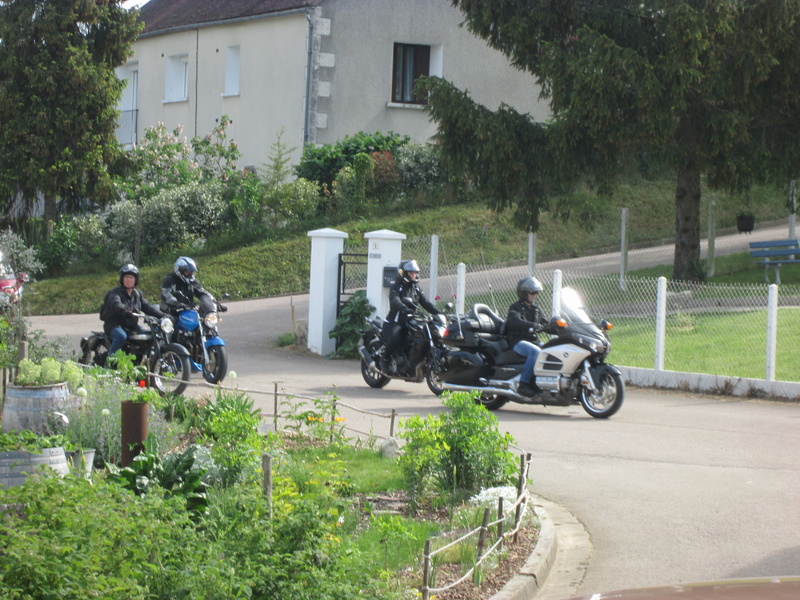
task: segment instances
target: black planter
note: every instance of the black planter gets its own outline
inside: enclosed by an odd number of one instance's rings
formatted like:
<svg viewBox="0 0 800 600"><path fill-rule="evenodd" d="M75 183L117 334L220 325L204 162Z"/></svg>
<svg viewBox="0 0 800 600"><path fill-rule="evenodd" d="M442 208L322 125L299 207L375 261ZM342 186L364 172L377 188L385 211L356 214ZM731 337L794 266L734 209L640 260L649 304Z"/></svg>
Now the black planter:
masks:
<svg viewBox="0 0 800 600"><path fill-rule="evenodd" d="M741 233L749 233L753 231L755 223L755 217L752 215L738 215L736 218L737 230Z"/></svg>

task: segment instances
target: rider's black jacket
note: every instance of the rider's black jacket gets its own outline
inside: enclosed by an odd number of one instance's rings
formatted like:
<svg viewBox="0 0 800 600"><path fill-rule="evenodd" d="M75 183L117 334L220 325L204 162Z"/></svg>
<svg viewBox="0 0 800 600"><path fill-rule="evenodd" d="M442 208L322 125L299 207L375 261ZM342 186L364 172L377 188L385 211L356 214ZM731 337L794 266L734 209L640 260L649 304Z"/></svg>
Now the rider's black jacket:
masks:
<svg viewBox="0 0 800 600"><path fill-rule="evenodd" d="M165 316L164 312L149 303L138 288L133 288L130 296L124 286L118 286L107 293L99 316L104 323L104 330L107 334L115 327L120 326L126 329L136 329L139 319L132 313L143 313L151 316L160 317Z"/></svg>
<svg viewBox="0 0 800 600"><path fill-rule="evenodd" d="M548 320L541 309L535 304L529 304L519 301L510 306L506 322L506 337L511 348L519 341L524 340L532 342L538 341L538 333L548 328Z"/></svg>
<svg viewBox="0 0 800 600"><path fill-rule="evenodd" d="M417 305L421 305L430 313L434 315L441 313L434 304L430 302L416 283L408 283L399 278L390 290L389 305L389 311L386 318L386 322L406 323L408 315L414 311Z"/></svg>
<svg viewBox="0 0 800 600"><path fill-rule="evenodd" d="M194 306L194 298L202 301L205 297L213 302L213 296L207 291L202 286L196 278L192 282L187 282L174 273L170 273L164 279L161 286L161 301L160 305L161 309L174 315L179 311L177 306L184 305L188 307Z"/></svg>

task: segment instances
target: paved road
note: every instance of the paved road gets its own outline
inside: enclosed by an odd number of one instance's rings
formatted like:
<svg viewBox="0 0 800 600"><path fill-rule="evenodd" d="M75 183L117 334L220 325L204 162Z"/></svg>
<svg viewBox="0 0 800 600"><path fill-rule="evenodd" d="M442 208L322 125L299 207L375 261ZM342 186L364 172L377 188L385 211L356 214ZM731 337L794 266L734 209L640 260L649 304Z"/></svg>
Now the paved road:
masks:
<svg viewBox="0 0 800 600"><path fill-rule="evenodd" d="M539 495L564 507L586 527L590 541L586 570L574 569L574 576L552 578L558 584L544 589L539 600L551 600L575 593L588 593L625 587L733 577L800 574L800 405L767 401L733 400L631 388L620 412L609 420L593 420L579 408L549 408L508 405L496 413L502 430L512 433L521 448L534 454L533 490ZM230 352L230 368L238 372L239 388L272 391L275 380L287 392L317 397L334 388L344 402L384 417L341 409L350 428L363 432L387 436L391 411L402 417L441 411L441 403L421 384L393 382L383 390L372 390L362 382L357 361L327 360L306 353L275 348L274 339L291 330L292 317L307 318L308 298L302 296L233 302L220 327ZM76 347L79 337L100 324L96 315L32 318L34 328L44 329L50 337L69 335ZM265 412L271 411L273 400L269 394L253 394ZM769 237L784 237L785 229Z"/></svg>

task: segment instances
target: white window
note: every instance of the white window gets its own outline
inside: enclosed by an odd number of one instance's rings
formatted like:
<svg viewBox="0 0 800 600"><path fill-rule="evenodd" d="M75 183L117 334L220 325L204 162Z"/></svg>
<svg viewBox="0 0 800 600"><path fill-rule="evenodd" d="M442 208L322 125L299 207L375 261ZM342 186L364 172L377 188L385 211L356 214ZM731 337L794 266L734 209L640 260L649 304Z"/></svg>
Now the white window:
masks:
<svg viewBox="0 0 800 600"><path fill-rule="evenodd" d="M225 73L224 90L223 95L227 96L232 95L238 95L240 92L240 46L227 46L226 53Z"/></svg>
<svg viewBox="0 0 800 600"><path fill-rule="evenodd" d="M171 56L167 58L166 72L165 101L170 102L184 101L188 100L188 55L184 54Z"/></svg>

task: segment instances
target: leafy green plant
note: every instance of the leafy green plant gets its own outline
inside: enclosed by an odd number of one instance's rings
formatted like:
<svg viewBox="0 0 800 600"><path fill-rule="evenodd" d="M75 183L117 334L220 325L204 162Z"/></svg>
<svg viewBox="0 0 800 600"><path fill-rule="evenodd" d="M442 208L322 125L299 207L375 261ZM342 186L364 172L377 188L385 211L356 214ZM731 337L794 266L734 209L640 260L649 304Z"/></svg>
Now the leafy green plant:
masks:
<svg viewBox="0 0 800 600"><path fill-rule="evenodd" d="M338 343L333 355L348 358L357 357L358 345L365 328L365 321L376 308L369 303L364 290L357 290L343 305L334 327L329 333L329 338L336 338Z"/></svg>
<svg viewBox="0 0 800 600"><path fill-rule="evenodd" d="M338 398L334 392L326 392L325 398L315 398L310 401L313 408L307 408L309 403L302 400L298 401L293 397L289 396L281 405L287 409L282 415L287 421L286 428L298 434L305 434L313 441L318 442L323 441L335 445L346 443L344 419L340 414L337 407Z"/></svg>
<svg viewBox="0 0 800 600"><path fill-rule="evenodd" d="M21 386L34 386L51 385L63 382L67 382L70 389L76 390L84 380L84 371L73 361L62 362L52 358L43 358L39 364L28 358L23 358L19 364L15 384Z"/></svg>
<svg viewBox="0 0 800 600"><path fill-rule="evenodd" d="M409 495L414 503L418 503L428 486L437 480L440 493L457 494L460 490L477 491L482 488L503 484L510 481L516 469L514 457L508 449L513 440L509 433L500 433L496 417L476 402L476 393L459 392L443 395L442 401L451 411L437 416L429 415L424 419L418 416L412 417L401 423L401 435L406 441L405 451L399 460L407 481Z"/></svg>
<svg viewBox="0 0 800 600"><path fill-rule="evenodd" d="M20 431L12 431L0 434L0 451L24 451L38 453L47 448L54 448L59 447L70 448L72 447L68 439L62 435L40 435L28 430L22 430Z"/></svg>
<svg viewBox="0 0 800 600"><path fill-rule="evenodd" d="M157 439L151 435L144 443L144 450L133 459L131 465L121 469L113 465L108 465L112 479L139 496L158 490L163 490L164 497L177 496L184 498L189 511L200 514L204 513L208 506L207 487L203 480L204 469L200 467L196 459L198 447L193 444L181 453L172 453L162 459L159 453Z"/></svg>

